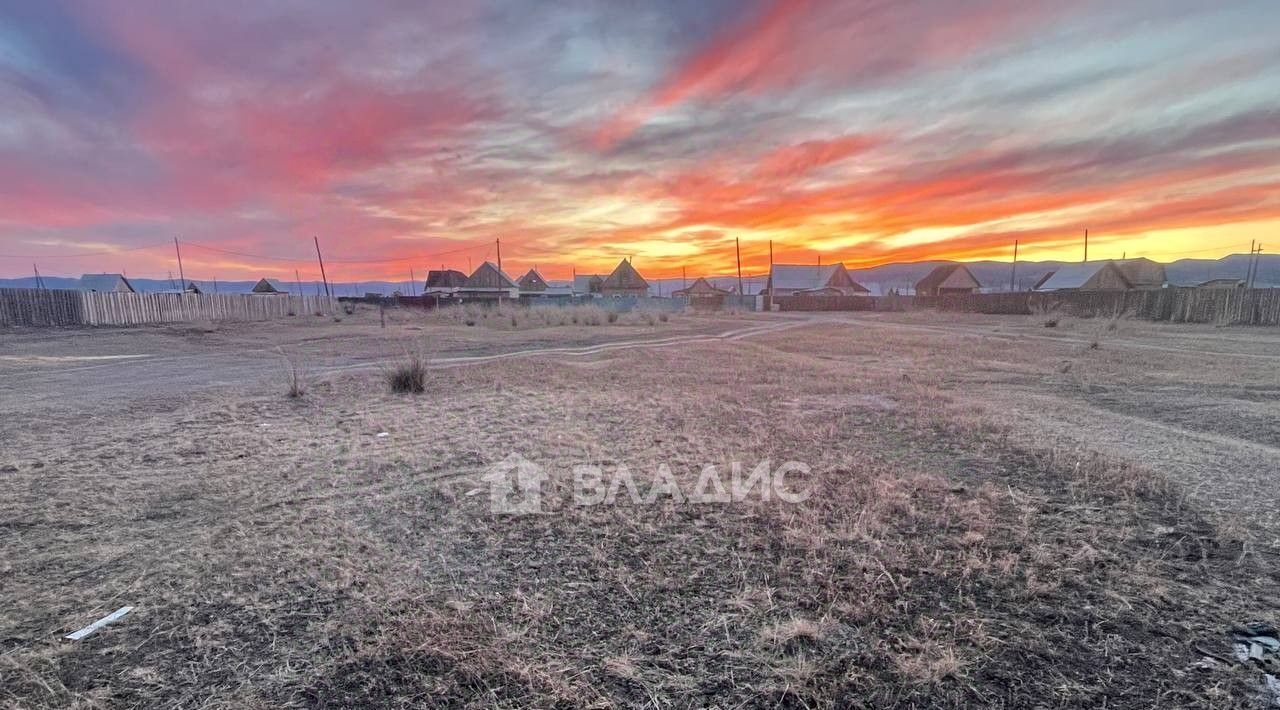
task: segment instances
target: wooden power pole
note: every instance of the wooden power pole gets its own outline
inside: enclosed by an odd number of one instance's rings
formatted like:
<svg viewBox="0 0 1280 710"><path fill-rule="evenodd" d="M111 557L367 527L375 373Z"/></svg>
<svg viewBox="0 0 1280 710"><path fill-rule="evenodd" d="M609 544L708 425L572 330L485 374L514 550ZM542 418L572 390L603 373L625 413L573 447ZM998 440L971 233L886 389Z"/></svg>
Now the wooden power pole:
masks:
<svg viewBox="0 0 1280 710"><path fill-rule="evenodd" d="M324 285L325 293L326 297L332 298L332 295L328 281L318 241L318 237L313 237L314 242Z"/></svg>
<svg viewBox="0 0 1280 710"><path fill-rule="evenodd" d="M1019 245L1018 240L1015 240L1014 249L1013 260L1011 272L1011 276L1010 291L1012 292L1016 291L1016 270L1018 255L1018 249Z"/></svg>
<svg viewBox="0 0 1280 710"><path fill-rule="evenodd" d="M735 249L737 264L737 273L739 292L739 296L742 297L746 295L743 287L743 283L741 267L740 250L740 245L739 238L735 237Z"/></svg>
<svg viewBox="0 0 1280 710"><path fill-rule="evenodd" d="M769 243L769 274L767 280L766 311L771 312L772 310L772 303L773 289L772 280L773 256L773 248L772 241L770 238Z"/></svg>
<svg viewBox="0 0 1280 710"><path fill-rule="evenodd" d="M186 292L186 287L185 278L178 239L175 236L174 241L180 273L180 277L181 291Z"/></svg>

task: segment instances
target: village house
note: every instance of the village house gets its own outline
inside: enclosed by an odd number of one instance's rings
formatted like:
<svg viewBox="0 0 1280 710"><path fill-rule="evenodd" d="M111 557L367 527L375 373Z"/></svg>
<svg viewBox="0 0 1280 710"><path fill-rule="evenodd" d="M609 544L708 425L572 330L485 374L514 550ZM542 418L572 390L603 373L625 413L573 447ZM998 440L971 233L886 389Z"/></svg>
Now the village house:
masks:
<svg viewBox="0 0 1280 710"><path fill-rule="evenodd" d="M811 295L868 295L871 291L854 281L842 263L836 263L825 265L773 264L763 294L772 299L800 294Z"/></svg>
<svg viewBox="0 0 1280 710"><path fill-rule="evenodd" d="M135 291L130 282L122 274L114 273L103 273L101 274L83 274L79 281L78 290L88 292L115 292L134 293Z"/></svg>
<svg viewBox="0 0 1280 710"><path fill-rule="evenodd" d="M283 283L276 279L261 278L251 289L251 293L263 295L281 295L289 293Z"/></svg>
<svg viewBox="0 0 1280 710"><path fill-rule="evenodd" d="M919 296L937 296L957 294L971 294L979 292L981 284L964 264L944 264L935 268L915 285L915 294Z"/></svg>
<svg viewBox="0 0 1280 710"><path fill-rule="evenodd" d="M1146 258L1121 259L1115 262L1133 289L1159 289L1165 287L1167 280L1166 270L1164 265Z"/></svg>
<svg viewBox="0 0 1280 710"><path fill-rule="evenodd" d="M429 270L423 291L424 294L443 295L456 293L466 282L467 276L460 271L448 269Z"/></svg>
<svg viewBox="0 0 1280 710"><path fill-rule="evenodd" d="M1110 290L1159 289L1165 287L1167 279L1164 265L1145 258L1117 260L1101 260L1066 265L1046 275L1034 287L1034 291L1103 291Z"/></svg>
<svg viewBox="0 0 1280 710"><path fill-rule="evenodd" d="M541 293L548 289L548 285L544 278L533 267L518 280L521 295Z"/></svg>
<svg viewBox="0 0 1280 710"><path fill-rule="evenodd" d="M723 307L726 296L731 295L731 291L719 288L713 285L704 278L700 277L687 287L673 292L673 297L686 299L689 305L696 310L717 310Z"/></svg>
<svg viewBox="0 0 1280 710"><path fill-rule="evenodd" d="M465 300L474 301L490 301L519 300L520 286L491 262L485 261L468 277L463 285L456 293Z"/></svg>
<svg viewBox="0 0 1280 710"><path fill-rule="evenodd" d="M574 296L597 296L601 294L601 289L603 285L604 277L597 275L575 275L572 284L571 289Z"/></svg>
<svg viewBox="0 0 1280 710"><path fill-rule="evenodd" d="M1059 269L1044 276L1035 286L1033 290L1042 292L1063 291L1110 291L1131 289L1132 285L1117 265L1111 261L1100 261L1064 265Z"/></svg>
<svg viewBox="0 0 1280 710"><path fill-rule="evenodd" d="M534 267L518 280L520 300L527 303L566 300L572 298L574 294L571 286L556 286L549 284Z"/></svg>
<svg viewBox="0 0 1280 710"><path fill-rule="evenodd" d="M634 268L629 260L623 259L610 275L602 282L600 292L602 296L615 298L622 297L631 297L644 298L649 296L649 284Z"/></svg>

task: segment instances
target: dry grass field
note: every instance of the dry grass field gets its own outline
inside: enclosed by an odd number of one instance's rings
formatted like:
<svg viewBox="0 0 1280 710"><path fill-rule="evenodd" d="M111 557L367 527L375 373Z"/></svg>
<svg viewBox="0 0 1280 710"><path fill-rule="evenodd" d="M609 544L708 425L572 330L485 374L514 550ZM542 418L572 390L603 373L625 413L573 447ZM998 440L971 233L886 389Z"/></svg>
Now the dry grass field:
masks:
<svg viewBox="0 0 1280 710"><path fill-rule="evenodd" d="M101 331L7 332L0 339L0 707L786 707L1179 708L1264 707L1261 672L1231 662L1231 625L1280 618L1280 373L1280 332L1070 319L1045 329L1043 319L942 314L752 314L601 321L502 313L467 326L465 314L387 313L366 308L337 322L307 316L281 323ZM705 464L803 461L807 501L749 499L734 503L572 504L572 465L627 466L642 488L662 463L689 489ZM541 514L492 514L485 470L514 452L546 468ZM392 393L386 376L414 354L427 364L422 394ZM127 604L134 612L78 643L61 637ZM300 396L290 397L289 360L298 371Z"/></svg>

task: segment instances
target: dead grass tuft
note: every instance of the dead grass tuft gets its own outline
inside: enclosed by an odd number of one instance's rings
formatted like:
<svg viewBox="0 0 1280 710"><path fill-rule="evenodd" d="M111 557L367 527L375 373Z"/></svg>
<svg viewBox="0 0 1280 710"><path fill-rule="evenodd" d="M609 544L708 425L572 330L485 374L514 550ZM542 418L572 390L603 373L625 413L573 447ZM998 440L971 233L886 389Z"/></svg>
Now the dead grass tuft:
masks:
<svg viewBox="0 0 1280 710"><path fill-rule="evenodd" d="M416 354L410 354L402 361L392 366L390 370L385 374L385 378L392 392L406 394L419 394L424 392L426 388L427 368L424 359Z"/></svg>
<svg viewBox="0 0 1280 710"><path fill-rule="evenodd" d="M286 396L292 399L302 398L307 393L307 382L306 375L299 366L296 359L286 354L282 348L277 348L277 351L284 360L286 367Z"/></svg>

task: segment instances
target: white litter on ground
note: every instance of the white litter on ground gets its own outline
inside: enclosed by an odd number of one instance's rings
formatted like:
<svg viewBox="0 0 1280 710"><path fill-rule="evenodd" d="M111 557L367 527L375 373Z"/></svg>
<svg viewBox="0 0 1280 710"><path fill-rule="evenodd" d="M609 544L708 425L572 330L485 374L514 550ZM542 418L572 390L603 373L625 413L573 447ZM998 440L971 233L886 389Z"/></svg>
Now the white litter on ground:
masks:
<svg viewBox="0 0 1280 710"><path fill-rule="evenodd" d="M123 617L132 611L134 607L130 606L125 606L85 627L66 636L65 639L76 640L81 640L94 633L105 626Z"/></svg>
<svg viewBox="0 0 1280 710"><path fill-rule="evenodd" d="M377 438L381 438L388 437L390 433L386 432L380 432L375 435Z"/></svg>

